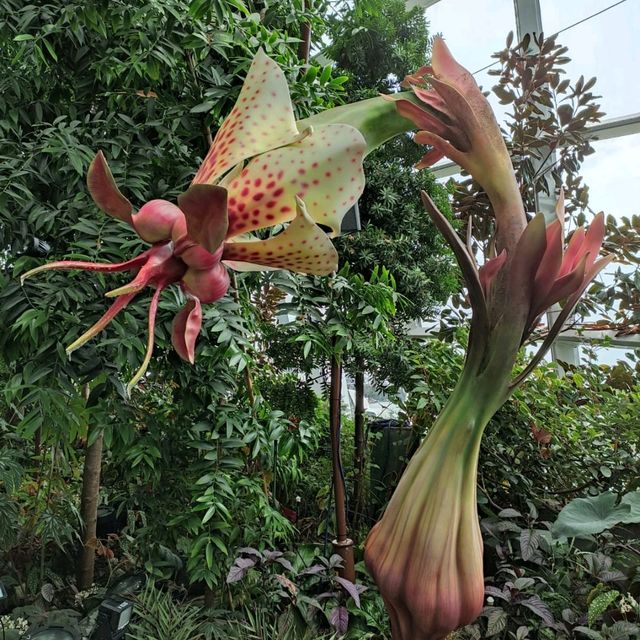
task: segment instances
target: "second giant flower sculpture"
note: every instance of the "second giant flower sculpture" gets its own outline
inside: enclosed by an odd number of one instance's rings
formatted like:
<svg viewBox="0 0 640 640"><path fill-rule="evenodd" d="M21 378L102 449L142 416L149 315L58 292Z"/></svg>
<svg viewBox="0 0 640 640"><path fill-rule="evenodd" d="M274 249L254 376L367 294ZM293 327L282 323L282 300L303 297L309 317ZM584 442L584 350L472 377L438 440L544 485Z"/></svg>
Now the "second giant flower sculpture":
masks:
<svg viewBox="0 0 640 640"><path fill-rule="evenodd" d="M132 271L135 275L131 283L105 294L116 299L106 313L87 331L66 349L71 353L97 334L146 287L154 288L148 315L148 344L144 361L128 385L132 388L147 370L153 350L155 319L160 295L167 286L178 282L187 297L186 305L173 321L172 345L183 359L194 362L195 344L202 320L201 303L210 303L222 298L229 288L228 265L237 270L262 269L287 269L308 274L326 275L337 268L337 254L327 234L338 235L342 218L363 191L364 181L362 162L368 143L356 127L340 123L297 126L284 73L261 50L255 57L234 108L218 132L208 154L188 190L178 197L177 205L165 200L151 200L137 211L117 187L103 154L99 152L90 166L87 183L96 205L108 214L131 225L140 238L153 246L128 262L116 264L58 260L24 273L22 280L44 270L75 269L105 272ZM253 231L288 222L283 232L264 240L250 235Z"/></svg>
<svg viewBox="0 0 640 640"><path fill-rule="evenodd" d="M488 421L542 358L590 281L611 259L598 257L604 234L603 215L597 216L588 230L577 229L564 250L564 209L561 195L555 217L548 225L540 213L528 224L509 155L490 107L470 73L455 61L440 37L434 42L432 64L407 79L420 103L401 99L394 104L421 129L413 138L432 147L419 166L425 166L446 155L461 165L483 186L491 201L496 223L495 238L498 254L477 270L473 256L429 197L423 193L425 208L450 244L465 276L473 313L465 367L455 389L404 473L383 516L370 532L365 549L365 562L374 577L390 613L394 640L441 640L458 627L470 623L481 613L484 597L482 544L476 508L476 476L481 438ZM564 300L563 307L534 358L517 377L511 375L520 348L548 306Z"/></svg>

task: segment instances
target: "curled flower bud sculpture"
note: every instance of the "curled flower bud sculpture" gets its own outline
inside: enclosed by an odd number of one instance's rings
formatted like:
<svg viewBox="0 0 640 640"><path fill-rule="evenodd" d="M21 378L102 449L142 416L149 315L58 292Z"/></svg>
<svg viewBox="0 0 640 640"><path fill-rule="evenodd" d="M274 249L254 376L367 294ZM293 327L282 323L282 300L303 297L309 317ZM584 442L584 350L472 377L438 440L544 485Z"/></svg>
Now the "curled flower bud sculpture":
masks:
<svg viewBox="0 0 640 640"><path fill-rule="evenodd" d="M445 155L460 164L480 183L490 197L496 221L495 244L498 254L478 269L466 246L427 195L423 194L424 206L453 249L466 281L473 312L465 366L457 385L426 438L410 462L380 522L375 525L366 541L365 560L389 609L394 640L440 640L460 626L473 622L482 609L484 596L482 544L476 508L476 476L481 436L489 420L542 358L590 281L611 259L598 257L604 234L604 220L599 214L588 229L575 230L564 250L564 209L561 195L556 218L548 225L541 213L528 223L510 159L493 113L470 73L455 61L441 38L434 41L432 64L406 79L420 103L402 99L395 102L397 109L420 129L414 141L433 146L418 166L427 166ZM520 348L537 323L538 318L552 303L565 302L541 347L524 371L514 378L512 372Z"/></svg>
<svg viewBox="0 0 640 640"><path fill-rule="evenodd" d="M339 234L342 217L355 202L364 188L363 156L390 137L411 128L411 124L382 99L369 100L364 108L340 107L317 118L296 123L285 75L274 62L259 50L251 66L235 106L221 126L189 189L177 198L177 205L165 200L153 200L143 205L138 212L119 190L102 152L98 152L89 169L87 181L90 194L100 210L132 226L137 235L152 247L129 261L117 264L76 261L54 261L23 274L22 280L42 271L72 269L106 272L131 271L135 276L130 283L105 294L116 300L97 322L66 349L69 354L95 336L146 287L154 288L148 312L148 343L145 358L129 384L129 390L141 379L148 367L153 349L155 319L161 292L171 284L178 283L188 299L184 308L175 318L172 334L173 347L182 358L192 363L202 320L201 303L212 303L226 294L230 283L227 265L237 270L284 269L310 274L325 275L337 269L338 255L322 225L333 236ZM250 232L289 222L284 231L265 240L252 236Z"/></svg>

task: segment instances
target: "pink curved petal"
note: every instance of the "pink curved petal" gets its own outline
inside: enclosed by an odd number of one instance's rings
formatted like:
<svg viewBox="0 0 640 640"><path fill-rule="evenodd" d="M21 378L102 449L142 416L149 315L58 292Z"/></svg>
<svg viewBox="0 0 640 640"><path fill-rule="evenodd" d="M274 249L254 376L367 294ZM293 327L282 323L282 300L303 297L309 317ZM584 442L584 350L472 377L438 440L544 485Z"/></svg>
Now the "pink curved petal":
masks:
<svg viewBox="0 0 640 640"><path fill-rule="evenodd" d="M427 144L433 146L440 153L463 167L465 163L466 165L465 154L458 150L450 143L439 136L428 131L418 131L414 137L414 141L419 144ZM423 168L423 163L421 160L415 168Z"/></svg>
<svg viewBox="0 0 640 640"><path fill-rule="evenodd" d="M129 395L131 391L146 372L148 368L153 352L155 336L155 323L158 307L159 299L164 287L158 286L152 297L148 314L148 327L147 346L144 359L141 365L127 385L127 392Z"/></svg>
<svg viewBox="0 0 640 640"><path fill-rule="evenodd" d="M457 147L461 149L468 147L468 140L463 132L447 125L435 116L411 102L407 100L399 100L395 102L397 110L400 115L410 120L420 129L426 129L439 136L450 141Z"/></svg>
<svg viewBox="0 0 640 640"><path fill-rule="evenodd" d="M228 227L227 198L227 190L221 187L205 184L194 184L184 193L178 196L178 204L186 219L186 225L189 237L194 239L198 244L210 253L214 253L224 241Z"/></svg>
<svg viewBox="0 0 640 640"><path fill-rule="evenodd" d="M86 261L56 261L45 264L30 270L21 275L21 285L27 279L38 273L51 270L79 270L101 272L118 272L138 269L145 263L148 257L148 251L128 261L120 263L97 263Z"/></svg>
<svg viewBox="0 0 640 640"><path fill-rule="evenodd" d="M229 218L228 238L291 220L295 216L296 196L304 199L310 215L316 223L330 227L334 236L339 233L341 220L347 211L357 200L364 188L364 175L362 163L367 144L358 130L348 125L331 124L315 128L312 133L300 141L262 155L252 160L238 176L227 185Z"/></svg>
<svg viewBox="0 0 640 640"><path fill-rule="evenodd" d="M170 283L179 281L186 270L184 263L173 256L173 249L171 243L155 246L147 252L147 260L135 277L131 282L106 293L105 297L114 297L139 292L148 285L165 286Z"/></svg>
<svg viewBox="0 0 640 640"><path fill-rule="evenodd" d="M133 207L126 197L120 192L116 184L111 171L102 152L98 151L89 168L87 176L87 185L90 193L94 201L99 208L106 213L125 222L131 224L131 216L133 211Z"/></svg>
<svg viewBox="0 0 640 640"><path fill-rule="evenodd" d="M422 169L430 167L443 158L445 155L441 150L434 148L425 154L415 166L416 169Z"/></svg>
<svg viewBox="0 0 640 640"><path fill-rule="evenodd" d="M195 360L195 344L201 328L202 320L202 310L199 298L191 297L181 311L175 316L172 327L172 343L175 350L182 359L193 364Z"/></svg>
<svg viewBox="0 0 640 640"><path fill-rule="evenodd" d="M330 239L314 222L308 213L302 200L297 200L297 216L283 232L266 240L261 240L250 242L233 242L225 244L223 260L235 261L230 266L238 271L251 270L258 270L262 267L274 268L315 275L326 275L338 269L338 255Z"/></svg>
<svg viewBox="0 0 640 640"><path fill-rule="evenodd" d="M124 309L131 301L135 297L136 293L125 295L116 299L103 316L83 334L66 348L67 355L76 350L104 329L122 309Z"/></svg>
<svg viewBox="0 0 640 640"><path fill-rule="evenodd" d="M226 172L241 161L293 142L300 136L296 125L287 82L283 72L263 51L259 50L252 63L235 106L220 128L206 157L193 180L193 184L205 183L213 184Z"/></svg>
<svg viewBox="0 0 640 640"><path fill-rule="evenodd" d="M193 297L197 297L202 303L209 303L217 301L227 293L230 284L230 280L228 272L224 265L219 262L208 269L201 269L189 268L182 278L181 283L184 290Z"/></svg>

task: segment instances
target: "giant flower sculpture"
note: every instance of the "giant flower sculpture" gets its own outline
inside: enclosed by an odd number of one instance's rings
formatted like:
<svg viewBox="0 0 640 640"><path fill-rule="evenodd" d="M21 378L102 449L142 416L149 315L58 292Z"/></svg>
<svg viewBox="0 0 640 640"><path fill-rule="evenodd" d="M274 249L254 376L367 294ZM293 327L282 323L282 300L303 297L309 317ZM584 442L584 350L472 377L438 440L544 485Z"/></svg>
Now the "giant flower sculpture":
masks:
<svg viewBox="0 0 640 640"><path fill-rule="evenodd" d="M465 244L426 194L422 196L427 211L451 245L467 283L473 312L467 356L461 378L426 438L410 462L380 522L372 530L366 543L365 559L390 612L394 640L441 640L457 627L472 622L482 609L484 594L481 538L476 508L476 475L481 437L489 420L544 355L590 281L611 259L598 257L604 234L603 215L598 215L588 230L577 229L564 250L564 210L561 196L555 218L548 225L541 213L528 224L511 162L493 113L470 73L453 59L442 39L434 41L432 64L406 79L419 101L401 99L395 103L399 112L413 121L420 130L414 140L432 146L419 166L427 166L444 155L459 163L483 186L491 201L496 221L495 244L499 253L478 269ZM551 305L564 300L564 306L535 357L515 379L511 372L522 344L537 323L539 316Z"/></svg>
<svg viewBox="0 0 640 640"><path fill-rule="evenodd" d="M370 120L390 111L380 100L365 110L335 109L334 121L327 115L316 125L312 118L297 125L284 73L260 50L251 66L235 106L219 130L189 189L177 198L177 204L164 200L153 200L143 205L137 213L116 185L103 154L99 151L89 169L87 184L92 197L102 211L131 225L140 238L152 247L127 262L116 264L75 261L59 261L43 265L23 274L22 280L44 270L73 269L106 272L130 271L135 274L131 283L105 294L115 300L104 316L66 349L71 353L97 334L146 287L154 288L148 315L148 344L144 361L128 385L132 388L146 371L153 351L155 318L162 290L177 282L188 298L185 307L175 318L172 334L173 346L183 359L193 362L202 319L201 303L212 303L226 294L229 284L228 266L238 270L261 269L287 269L308 274L328 274L337 268L337 254L328 235L338 235L342 217L356 201L364 187L362 161L366 152L386 138L410 127L405 119L392 113L391 125L374 126ZM286 223L284 231L267 239L259 239L250 232ZM367 140L349 120L366 130Z"/></svg>

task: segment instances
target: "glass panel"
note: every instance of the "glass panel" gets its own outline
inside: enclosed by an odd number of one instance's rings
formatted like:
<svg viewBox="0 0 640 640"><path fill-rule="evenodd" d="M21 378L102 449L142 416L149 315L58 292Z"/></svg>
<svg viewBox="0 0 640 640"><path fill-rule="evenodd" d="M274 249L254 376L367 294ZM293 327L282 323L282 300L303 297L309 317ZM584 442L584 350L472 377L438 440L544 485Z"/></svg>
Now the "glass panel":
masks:
<svg viewBox="0 0 640 640"><path fill-rule="evenodd" d="M474 74L479 85L488 91L495 83L495 78L488 75L488 69L475 73L493 62L491 55L504 48L508 31L515 31L515 16L513 0L441 0L427 9L426 14L430 24L431 35L441 34L445 37L447 44L458 61ZM492 94L490 101L500 121L505 108L499 104L497 99Z"/></svg>
<svg viewBox="0 0 640 640"><path fill-rule="evenodd" d="M640 85L637 81L637 70L640 66L640 41L637 36L637 28L640 23L640 2L625 2L599 15L560 34L557 41L570 48L568 55L573 59L566 66L567 77L575 81L582 74L587 79L595 76L599 79L592 92L602 96L601 103L607 118L640 112ZM540 0L542 21L545 33L555 33L613 4L613 0Z"/></svg>
<svg viewBox="0 0 640 640"><path fill-rule="evenodd" d="M586 157L581 170L585 183L589 188L589 204L595 213L602 210L607 214L619 218L623 215L629 217L639 212L637 200L633 195L632 186L640 184L640 165L637 161L638 150L640 146L640 134L634 134L618 138L596 141L592 143L596 153Z"/></svg>
<svg viewBox="0 0 640 640"><path fill-rule="evenodd" d="M632 185L640 184L640 167L637 162L637 150L640 144L640 134L626 136L593 142L595 153L586 157L581 169L584 182L589 188L589 205L594 213L601 211L618 219L624 216L630 217L638 212L638 202L633 196ZM635 265L622 265L614 262L606 268L599 277L600 281L610 286L614 281L614 273L619 269L626 273L634 273ZM586 321L593 321L601 318L601 313L587 316Z"/></svg>

